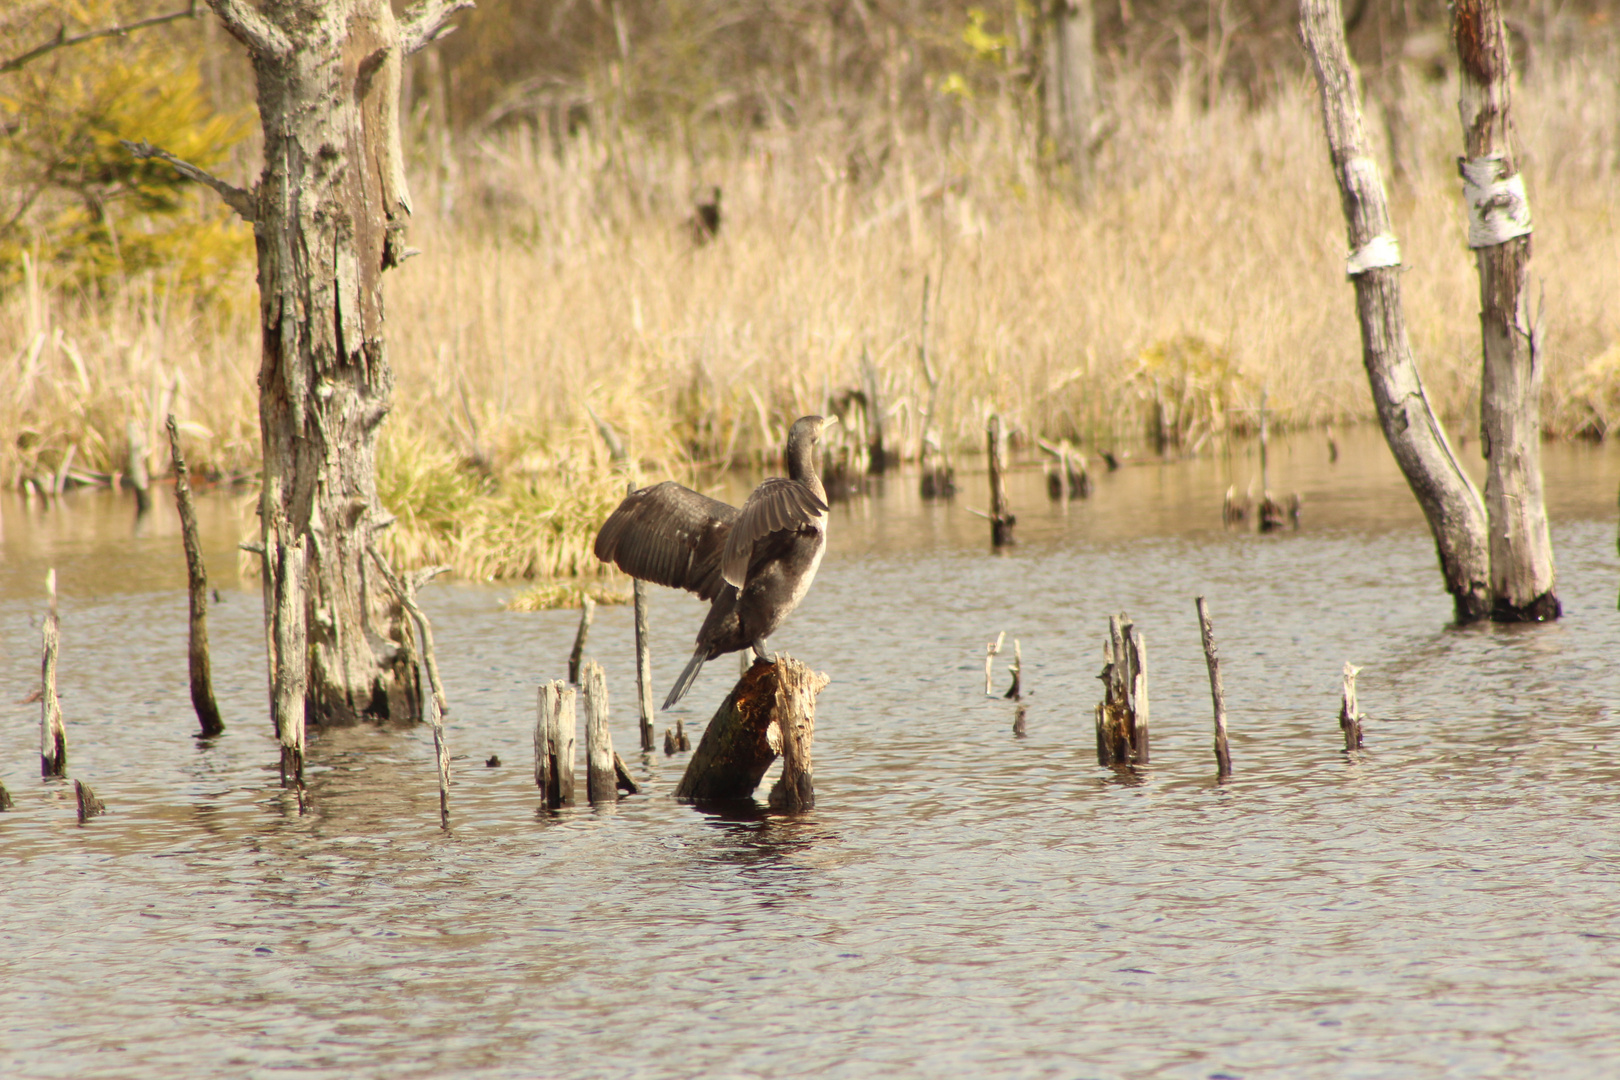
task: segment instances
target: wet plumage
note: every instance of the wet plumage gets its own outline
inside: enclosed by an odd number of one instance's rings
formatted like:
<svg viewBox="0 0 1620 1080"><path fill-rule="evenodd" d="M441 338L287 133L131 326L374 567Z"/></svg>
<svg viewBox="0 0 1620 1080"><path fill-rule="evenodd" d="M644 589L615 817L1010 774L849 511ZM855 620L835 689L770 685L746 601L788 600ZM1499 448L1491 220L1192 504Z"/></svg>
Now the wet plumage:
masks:
<svg viewBox="0 0 1620 1080"><path fill-rule="evenodd" d="M695 652L664 704L666 709L683 697L706 660L751 647L765 660L765 640L777 629L807 593L826 546L827 496L815 466L824 420L813 415L796 421L789 433L785 454L788 476L766 479L738 509L669 480L631 493L605 522L594 544L597 557L642 580L690 591L712 604L697 636Z"/></svg>

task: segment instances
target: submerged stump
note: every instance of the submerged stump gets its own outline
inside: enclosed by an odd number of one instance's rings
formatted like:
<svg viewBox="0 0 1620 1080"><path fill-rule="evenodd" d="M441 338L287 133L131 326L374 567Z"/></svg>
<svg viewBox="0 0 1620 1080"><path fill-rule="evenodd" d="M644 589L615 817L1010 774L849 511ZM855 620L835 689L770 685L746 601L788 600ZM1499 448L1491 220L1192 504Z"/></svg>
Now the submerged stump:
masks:
<svg viewBox="0 0 1620 1080"><path fill-rule="evenodd" d="M1099 765L1113 767L1145 766L1150 762L1149 739L1149 715L1145 640L1126 614L1110 617L1110 638L1104 647L1105 666L1099 676L1105 687L1104 699L1096 708L1096 732Z"/></svg>
<svg viewBox="0 0 1620 1080"><path fill-rule="evenodd" d="M674 796L689 803L749 800L779 753L784 757L783 775L770 794L770 807L794 813L814 806L812 755L815 699L830 679L783 654L773 663L758 660L740 679L707 726Z"/></svg>

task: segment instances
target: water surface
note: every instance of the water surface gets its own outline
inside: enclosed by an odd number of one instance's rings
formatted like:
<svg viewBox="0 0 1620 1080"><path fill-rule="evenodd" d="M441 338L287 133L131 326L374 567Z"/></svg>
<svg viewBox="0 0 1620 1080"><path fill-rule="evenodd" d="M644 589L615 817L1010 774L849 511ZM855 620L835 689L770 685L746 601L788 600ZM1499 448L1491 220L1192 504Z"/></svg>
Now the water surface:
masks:
<svg viewBox="0 0 1620 1080"><path fill-rule="evenodd" d="M229 731L199 744L185 684L184 563L167 506L133 535L127 503L79 494L48 510L0 502L0 775L18 804L0 819L0 1074L8 1078L711 1076L1286 1077L1613 1076L1620 1067L1620 853L1614 796L1620 776L1614 502L1620 459L1605 447L1549 445L1548 482L1565 618L1555 626L1452 628L1428 533L1376 434L1350 433L1335 464L1318 437L1274 448L1272 488L1304 495L1303 529L1265 537L1220 528L1220 494L1255 477L1253 454L1119 469L1067 510L1047 502L1037 471L1012 477L1020 545L990 554L978 475L950 505L921 503L910 478L835 510L832 543L814 590L772 643L828 673L815 738L816 811L798 818L700 813L669 798L686 758L636 753L630 611L600 608L589 651L608 668L614 739L645 791L610 808L540 813L530 770L535 685L564 672L576 614L503 612L510 588L448 584L427 591L451 704L453 827L440 831L428 733L370 728L320 732L310 750L308 814L277 789L257 587L236 584L232 547L249 519L229 494L205 499L217 684ZM1148 638L1155 764L1135 777L1097 768L1091 725L1106 617L1125 609ZM70 786L37 779L38 626L47 566L62 580L62 686L72 766L109 804L106 816L78 825ZM1207 684L1193 604L1208 596L1223 658L1236 776L1215 783ZM683 595L652 590L658 696L678 671L703 609ZM984 645L1003 630L1023 648L1027 738L1012 734L1013 703L983 695ZM1336 726L1343 661L1358 663L1368 750L1347 761ZM710 664L679 714L696 730L736 677L730 657Z"/></svg>

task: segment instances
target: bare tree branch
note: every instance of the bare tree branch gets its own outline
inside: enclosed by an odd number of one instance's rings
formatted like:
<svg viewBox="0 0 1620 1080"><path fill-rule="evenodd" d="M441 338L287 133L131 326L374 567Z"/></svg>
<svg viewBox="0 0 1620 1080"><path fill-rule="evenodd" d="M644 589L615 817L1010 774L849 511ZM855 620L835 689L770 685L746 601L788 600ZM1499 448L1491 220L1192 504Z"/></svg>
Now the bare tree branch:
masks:
<svg viewBox="0 0 1620 1080"><path fill-rule="evenodd" d="M0 74L11 72L56 49L73 46L105 37L123 36L135 31L181 19L198 17L199 11L199 0L192 0L188 9L148 18L131 23L88 32L69 38L65 24L60 26L55 37L27 52L0 63Z"/></svg>
<svg viewBox="0 0 1620 1080"><path fill-rule="evenodd" d="M166 162L184 177L213 188L228 205L250 224L256 220L254 199L249 191L236 187L177 157L166 151L151 145L144 140L137 142L121 140L123 146L137 159L156 159Z"/></svg>
<svg viewBox="0 0 1620 1080"><path fill-rule="evenodd" d="M448 25L448 19L458 12L475 7L474 0L420 0L406 11L400 30L400 38L403 54L409 55L453 31L455 27Z"/></svg>
<svg viewBox="0 0 1620 1080"><path fill-rule="evenodd" d="M247 0L206 0L223 22L228 31L256 55L285 56L291 51L291 45L284 33Z"/></svg>

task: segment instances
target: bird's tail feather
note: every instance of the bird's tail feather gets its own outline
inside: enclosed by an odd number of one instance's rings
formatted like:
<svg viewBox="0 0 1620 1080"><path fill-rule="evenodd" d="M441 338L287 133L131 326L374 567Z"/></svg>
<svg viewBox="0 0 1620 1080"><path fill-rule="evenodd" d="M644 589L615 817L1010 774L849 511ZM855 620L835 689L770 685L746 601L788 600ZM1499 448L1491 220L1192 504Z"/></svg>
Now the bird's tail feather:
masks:
<svg viewBox="0 0 1620 1080"><path fill-rule="evenodd" d="M666 710L672 707L687 693L708 657L707 647L699 646L674 685L663 705Z"/></svg>

